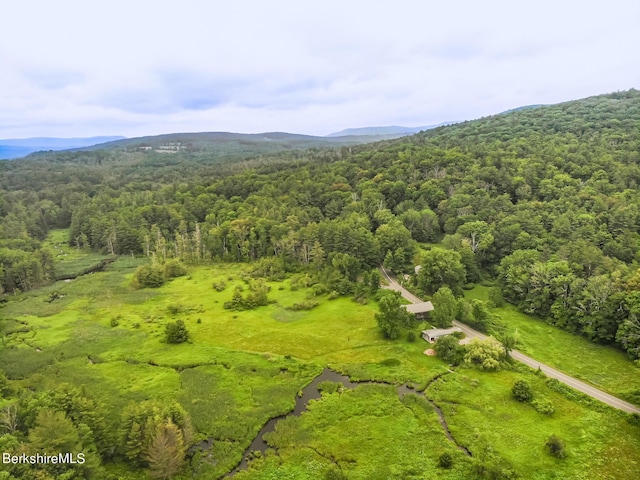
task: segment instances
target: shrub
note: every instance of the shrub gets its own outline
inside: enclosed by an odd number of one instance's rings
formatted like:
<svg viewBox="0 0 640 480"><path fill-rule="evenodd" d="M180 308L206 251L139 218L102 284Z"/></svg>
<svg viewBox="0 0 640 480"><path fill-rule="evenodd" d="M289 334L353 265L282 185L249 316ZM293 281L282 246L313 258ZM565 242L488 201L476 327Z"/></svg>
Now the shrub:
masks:
<svg viewBox="0 0 640 480"><path fill-rule="evenodd" d="M165 331L165 335L167 343L173 344L177 344L185 342L189 339L189 334L183 321L178 319L176 322L171 322L166 326Z"/></svg>
<svg viewBox="0 0 640 480"><path fill-rule="evenodd" d="M307 300L309 301L304 301L293 304L292 306L286 307L289 310L295 311L310 310L318 306L320 302L313 300Z"/></svg>
<svg viewBox="0 0 640 480"><path fill-rule="evenodd" d="M555 407L554 403L550 400L544 397L540 397L533 400L532 404L537 412L547 415L552 415L555 411Z"/></svg>
<svg viewBox="0 0 640 480"><path fill-rule="evenodd" d="M253 264L252 268L249 275L254 278L266 278L275 281L279 281L285 278L285 269L283 260L281 258L269 257L263 257Z"/></svg>
<svg viewBox="0 0 640 480"><path fill-rule="evenodd" d="M505 357L505 349L495 339L489 338L485 340L474 339L466 346L464 358L464 362L469 365L477 366L479 369L487 371L499 371L501 368L501 362Z"/></svg>
<svg viewBox="0 0 640 480"><path fill-rule="evenodd" d="M307 274L296 274L291 277L290 282L290 287L292 291L294 291L311 286L313 284L313 280L311 276Z"/></svg>
<svg viewBox="0 0 640 480"><path fill-rule="evenodd" d="M631 425L637 426L640 427L640 414L636 413L632 413L627 416L627 422Z"/></svg>
<svg viewBox="0 0 640 480"><path fill-rule="evenodd" d="M344 296L349 295L354 292L354 283L346 279L340 279L332 284L333 289L337 291L339 294Z"/></svg>
<svg viewBox="0 0 640 480"><path fill-rule="evenodd" d="M459 339L453 335L448 335L439 338L434 347L435 350L438 357L448 364L457 365L462 361L465 349L459 345Z"/></svg>
<svg viewBox="0 0 640 480"><path fill-rule="evenodd" d="M512 388L512 394L514 398L520 402L531 402L533 399L533 392L531 387L527 381L519 379L515 382Z"/></svg>
<svg viewBox="0 0 640 480"><path fill-rule="evenodd" d="M216 292L221 292L225 290L227 285L222 279L221 281L217 282L213 282L212 286L214 290L218 291Z"/></svg>
<svg viewBox="0 0 640 480"><path fill-rule="evenodd" d="M323 478L325 480L348 480L348 477L338 468L334 467L330 467L327 471L325 471Z"/></svg>
<svg viewBox="0 0 640 480"><path fill-rule="evenodd" d="M110 321L110 326L112 327L116 327L118 326L120 322L119 321L120 317L113 317Z"/></svg>
<svg viewBox="0 0 640 480"><path fill-rule="evenodd" d="M169 304L167 308L167 312L171 315L175 315L184 311L184 307L182 305L178 304Z"/></svg>
<svg viewBox="0 0 640 480"><path fill-rule="evenodd" d="M416 333L412 331L409 331L407 334L407 340L409 343L413 343L416 341L417 337Z"/></svg>
<svg viewBox="0 0 640 480"><path fill-rule="evenodd" d="M551 435L546 441L545 446L550 454L555 457L561 459L566 457L565 447L564 443L560 438L555 435Z"/></svg>
<svg viewBox="0 0 640 480"><path fill-rule="evenodd" d="M328 291L326 287L324 285L320 284L315 284L311 286L311 290L309 294L309 296L313 297L314 296L320 296L324 294Z"/></svg>
<svg viewBox="0 0 640 480"><path fill-rule="evenodd" d="M438 465L441 468L445 469L449 469L453 467L453 457L450 452L445 452L439 456Z"/></svg>
<svg viewBox="0 0 640 480"><path fill-rule="evenodd" d="M500 308L504 306L504 300L501 291L498 287L490 287L488 294L488 303L491 308Z"/></svg>
<svg viewBox="0 0 640 480"><path fill-rule="evenodd" d="M167 279L175 278L186 275L187 273L186 267L177 259L171 259L166 262L164 268L164 274Z"/></svg>
<svg viewBox="0 0 640 480"><path fill-rule="evenodd" d="M132 284L133 288L157 288L162 286L165 282L164 270L162 266L154 265L142 265L136 269L133 277Z"/></svg>
<svg viewBox="0 0 640 480"><path fill-rule="evenodd" d="M251 309L268 304L267 293L269 292L270 288L263 279L259 279L250 282L250 290L244 299L242 295L242 287L239 285L236 286L231 301L224 303L224 309L243 310Z"/></svg>

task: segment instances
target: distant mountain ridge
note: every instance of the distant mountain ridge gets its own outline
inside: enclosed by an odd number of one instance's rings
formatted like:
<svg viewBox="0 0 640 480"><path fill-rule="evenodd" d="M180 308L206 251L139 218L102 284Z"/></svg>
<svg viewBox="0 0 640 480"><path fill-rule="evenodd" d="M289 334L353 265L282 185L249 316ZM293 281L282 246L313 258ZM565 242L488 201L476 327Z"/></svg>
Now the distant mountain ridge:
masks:
<svg viewBox="0 0 640 480"><path fill-rule="evenodd" d="M350 146L397 138L393 135L372 136L368 135L347 135L332 138L282 132L270 132L251 134L224 132L187 132L185 133L173 133L124 139L76 149L85 151L96 150L118 150L169 153L180 151L195 153L214 153L218 155L244 155L272 153L277 151L294 150L305 150L311 148Z"/></svg>
<svg viewBox="0 0 640 480"><path fill-rule="evenodd" d="M11 159L23 157L33 152L54 150L55 151L86 147L107 142L124 139L124 136L98 136L94 137L70 138L44 137L38 137L19 139L0 139L0 159Z"/></svg>
<svg viewBox="0 0 640 480"><path fill-rule="evenodd" d="M396 138L417 133L422 131L453 124L458 122L450 121L452 122L444 122L436 125L432 125L415 127L393 126L362 127L358 128L350 128L337 132L325 136L331 138L347 136L383 136L387 138L393 136Z"/></svg>

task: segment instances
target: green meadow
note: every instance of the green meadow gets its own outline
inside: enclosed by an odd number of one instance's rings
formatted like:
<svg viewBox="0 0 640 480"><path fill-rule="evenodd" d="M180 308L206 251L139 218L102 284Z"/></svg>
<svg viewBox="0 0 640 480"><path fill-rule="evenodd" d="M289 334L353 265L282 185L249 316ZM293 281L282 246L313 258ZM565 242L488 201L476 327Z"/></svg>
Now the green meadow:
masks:
<svg viewBox="0 0 640 480"><path fill-rule="evenodd" d="M611 346L593 343L582 337L568 333L541 320L521 312L513 305L505 304L504 307L492 309L492 314L511 331L518 330L520 343L517 349L534 358L610 393L640 405L640 365L635 365L623 352ZM464 292L467 298L475 298L486 301L488 297L488 287L477 285L473 290Z"/></svg>
<svg viewBox="0 0 640 480"><path fill-rule="evenodd" d="M531 372L504 371L488 374L457 366L453 374L441 360L423 354L428 345L421 340L386 340L379 334L374 316L377 310L374 300L362 306L349 298L317 297L318 307L298 312L288 308L309 298L309 289L292 289L290 281L270 282L269 304L249 311L225 310L224 303L230 300L236 285L244 286L242 265L223 264L190 267L188 275L171 280L160 288L135 290L130 286L134 270L145 260L121 257L102 271L12 297L0 310L3 319L0 364L7 376L36 391L67 383L79 387L102 405L110 429L116 432L125 406L150 399L179 402L191 417L196 434L192 443L208 440L211 446L195 453L183 478L221 478L236 467L253 438L269 419L292 411L297 394L327 366L350 376L352 380L373 380L390 384L362 385L351 390L329 389L300 416L280 421L266 439L270 448L236 476L239 480L340 478L357 479L445 479L476 478L481 470L500 469L506 476L495 478L569 478L636 479L640 446L640 427L629 424L625 416L606 407L596 409L570 400L552 390ZM581 347L579 338L571 336L543 348L525 326L532 321L521 316L512 325L520 330L526 351L552 363L554 350L559 358ZM516 378L526 378L537 392L554 403L556 412L546 416L512 399L509 391ZM407 383L425 393L441 407L454 439L473 453L470 458L448 439L433 406L422 396L409 394L400 399L395 386ZM192 340L173 346L163 340L166 323L183 319ZM553 433L565 440L568 456L561 461L545 453L544 442ZM107 466L117 478L143 479L146 475L118 463ZM589 368L614 368L616 356L600 356ZM438 461L445 452L453 458L451 468L443 468ZM223 291L214 290L212 284L227 284ZM551 328L540 322L541 334ZM532 464L537 476L530 477ZM416 325L416 333L425 325Z"/></svg>
<svg viewBox="0 0 640 480"><path fill-rule="evenodd" d="M43 247L48 249L53 255L56 263L56 278L65 278L80 274L99 265L101 261L111 258L108 256L94 251L88 248L70 247L68 239L70 229L56 229L50 231L43 243Z"/></svg>

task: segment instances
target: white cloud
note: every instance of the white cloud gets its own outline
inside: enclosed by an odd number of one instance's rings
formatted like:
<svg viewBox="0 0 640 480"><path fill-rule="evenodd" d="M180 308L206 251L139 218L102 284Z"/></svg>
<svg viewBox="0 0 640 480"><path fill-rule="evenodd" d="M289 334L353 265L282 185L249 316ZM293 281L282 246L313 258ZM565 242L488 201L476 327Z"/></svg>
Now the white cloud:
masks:
<svg viewBox="0 0 640 480"><path fill-rule="evenodd" d="M640 86L640 68L635 60L640 31L636 26L640 13L640 3L620 0L551 2L455 1L437 3L414 0L400 0L391 4L332 0L314 4L290 1L256 1L218 2L190 0L84 2L77 0L40 1L24 0L6 6L0 40L0 138L47 135L70 136L106 134L142 135L178 131L205 131L218 130L252 132L278 130L323 134L349 127L390 124L423 125L486 115L525 104L550 103Z"/></svg>

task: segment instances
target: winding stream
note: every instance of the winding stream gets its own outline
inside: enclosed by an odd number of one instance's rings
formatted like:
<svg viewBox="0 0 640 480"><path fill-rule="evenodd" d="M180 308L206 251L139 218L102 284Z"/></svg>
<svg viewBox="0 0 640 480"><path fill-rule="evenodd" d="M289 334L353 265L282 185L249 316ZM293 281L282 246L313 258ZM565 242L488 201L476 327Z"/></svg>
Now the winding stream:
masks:
<svg viewBox="0 0 640 480"><path fill-rule="evenodd" d="M319 384L326 381L342 384L346 389L353 389L360 385L393 385L389 383L371 381L353 382L348 377L326 367L314 380L302 390L302 395L297 397L294 409L287 414L271 418L261 429L244 453L241 462L226 477L230 477L247 468L253 452L265 453L270 447L264 439L264 435L274 431L277 423L281 420L290 416L299 416L306 410L310 401L321 398L321 393L318 389ZM452 372L448 371L438 375L429 381L424 391L420 392L412 388L407 384L397 386L397 392L400 399L409 394L421 396L431 404L438 417L447 439L454 443L459 450L463 451L466 455L471 456L471 452L465 447L457 443L450 431L443 413L439 406L426 395L427 388L444 375ZM206 440L199 445L203 450L211 447L212 441Z"/></svg>

